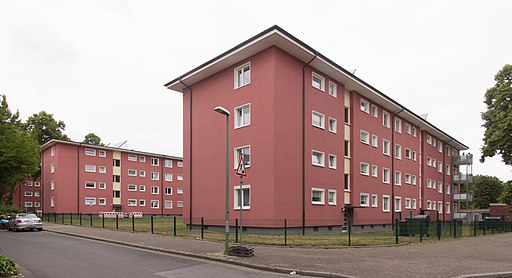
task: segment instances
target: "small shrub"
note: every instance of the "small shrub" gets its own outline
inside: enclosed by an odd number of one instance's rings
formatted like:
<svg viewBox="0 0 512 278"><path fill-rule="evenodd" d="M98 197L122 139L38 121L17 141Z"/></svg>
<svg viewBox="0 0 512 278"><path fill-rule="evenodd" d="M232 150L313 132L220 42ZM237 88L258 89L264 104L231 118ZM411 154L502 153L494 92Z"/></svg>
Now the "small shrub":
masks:
<svg viewBox="0 0 512 278"><path fill-rule="evenodd" d="M0 255L0 275L1 277L15 275L17 274L17 271L15 262L11 259L2 255Z"/></svg>

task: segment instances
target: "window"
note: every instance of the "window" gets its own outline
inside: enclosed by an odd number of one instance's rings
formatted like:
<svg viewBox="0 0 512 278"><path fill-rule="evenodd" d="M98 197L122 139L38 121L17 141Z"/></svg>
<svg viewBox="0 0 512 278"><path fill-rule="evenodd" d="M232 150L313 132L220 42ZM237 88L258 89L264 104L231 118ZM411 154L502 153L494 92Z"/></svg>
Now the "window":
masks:
<svg viewBox="0 0 512 278"><path fill-rule="evenodd" d="M450 165L446 165L446 175L448 175L449 177L450 173Z"/></svg>
<svg viewBox="0 0 512 278"><path fill-rule="evenodd" d="M167 200L164 202L164 208L167 209L172 209L173 207L173 201Z"/></svg>
<svg viewBox="0 0 512 278"><path fill-rule="evenodd" d="M165 162L165 167L170 168L174 167L173 166L173 161L171 160L166 159Z"/></svg>
<svg viewBox="0 0 512 278"><path fill-rule="evenodd" d="M172 195L172 187L166 187L164 190L164 194L167 195Z"/></svg>
<svg viewBox="0 0 512 278"><path fill-rule="evenodd" d="M35 183L34 181L34 186L39 187L40 186L40 182L36 181Z"/></svg>
<svg viewBox="0 0 512 278"><path fill-rule="evenodd" d="M402 146L398 144L396 144L395 147L395 158L401 160L402 158Z"/></svg>
<svg viewBox="0 0 512 278"><path fill-rule="evenodd" d="M121 175L113 175L113 182L115 183L119 183L121 179L120 176Z"/></svg>
<svg viewBox="0 0 512 278"><path fill-rule="evenodd" d="M382 140L383 144L383 154L389 156L390 154L390 142L387 140L384 139Z"/></svg>
<svg viewBox="0 0 512 278"><path fill-rule="evenodd" d="M113 159L113 166L116 167L120 167L120 162L122 162L118 159Z"/></svg>
<svg viewBox="0 0 512 278"><path fill-rule="evenodd" d="M417 201L416 199L412 199L412 209L416 209L416 205Z"/></svg>
<svg viewBox="0 0 512 278"><path fill-rule="evenodd" d="M388 128L390 128L390 114L388 112L384 111L383 112L383 125Z"/></svg>
<svg viewBox="0 0 512 278"><path fill-rule="evenodd" d="M151 180L159 180L159 173L157 172L152 172L151 175Z"/></svg>
<svg viewBox="0 0 512 278"><path fill-rule="evenodd" d="M165 181L172 181L172 174L170 173L165 173L164 176Z"/></svg>
<svg viewBox="0 0 512 278"><path fill-rule="evenodd" d="M401 119L397 118L395 120L395 131L399 133L403 132L402 131L402 123Z"/></svg>
<svg viewBox="0 0 512 278"><path fill-rule="evenodd" d="M331 205L335 205L337 204L336 191L337 190L328 190L328 204Z"/></svg>
<svg viewBox="0 0 512 278"><path fill-rule="evenodd" d="M324 129L324 115L318 112L314 111L312 111L312 125L319 128Z"/></svg>
<svg viewBox="0 0 512 278"><path fill-rule="evenodd" d="M235 78L234 84L234 88L236 89L247 85L250 84L251 78L250 71L251 69L250 62L243 65L236 68L235 67L234 74L234 80Z"/></svg>
<svg viewBox="0 0 512 278"><path fill-rule="evenodd" d="M431 135L428 135L427 133L426 137L426 141L428 144L432 144L432 139Z"/></svg>
<svg viewBox="0 0 512 278"><path fill-rule="evenodd" d="M402 202L401 197L395 197L395 212L401 212L402 210Z"/></svg>
<svg viewBox="0 0 512 278"><path fill-rule="evenodd" d="M50 190L52 190L52 192L55 188L55 184L54 180L51 180L51 183Z"/></svg>
<svg viewBox="0 0 512 278"><path fill-rule="evenodd" d="M55 165L53 162L51 165L51 173L54 173L55 171Z"/></svg>
<svg viewBox="0 0 512 278"><path fill-rule="evenodd" d="M443 151L442 143L440 140L438 143L438 150L441 154Z"/></svg>
<svg viewBox="0 0 512 278"><path fill-rule="evenodd" d="M345 107L344 110L344 120L345 124L350 124L350 109L349 107Z"/></svg>
<svg viewBox="0 0 512 278"><path fill-rule="evenodd" d="M137 161L137 156L132 154L128 154L128 160L131 161Z"/></svg>
<svg viewBox="0 0 512 278"><path fill-rule="evenodd" d="M434 159L432 159L432 167L435 168L436 168L436 160Z"/></svg>
<svg viewBox="0 0 512 278"><path fill-rule="evenodd" d="M442 213L443 208L443 204L440 200L438 203L438 212L441 213Z"/></svg>
<svg viewBox="0 0 512 278"><path fill-rule="evenodd" d="M337 156L335 155L329 154L329 168L334 169L338 168L337 167Z"/></svg>
<svg viewBox="0 0 512 278"><path fill-rule="evenodd" d="M159 194L159 187L157 186L151 186L151 194Z"/></svg>
<svg viewBox="0 0 512 278"><path fill-rule="evenodd" d="M432 166L432 158L431 157L427 157L427 164L428 166Z"/></svg>
<svg viewBox="0 0 512 278"><path fill-rule="evenodd" d="M55 147L53 147L55 146L51 147L51 156L53 157L55 154Z"/></svg>
<svg viewBox="0 0 512 278"><path fill-rule="evenodd" d="M415 138L416 136L416 127L413 126L412 129L412 134Z"/></svg>
<svg viewBox="0 0 512 278"><path fill-rule="evenodd" d="M98 187L100 189L105 190L106 188L106 183L104 182L99 182Z"/></svg>
<svg viewBox="0 0 512 278"><path fill-rule="evenodd" d="M439 161L438 164L438 172L441 173L442 173L443 168L442 167L442 162Z"/></svg>
<svg viewBox="0 0 512 278"><path fill-rule="evenodd" d="M369 194L367 193L361 193L360 196L360 206L365 207L369 207L370 203L369 202Z"/></svg>
<svg viewBox="0 0 512 278"><path fill-rule="evenodd" d="M251 150L250 146L242 146L244 147L239 147L234 149L234 169L237 169L239 165L240 161L240 157L243 153L244 164L246 168L249 168L251 165Z"/></svg>
<svg viewBox="0 0 512 278"><path fill-rule="evenodd" d="M85 151L85 155L90 156L96 156L96 151L97 150L93 149L86 148Z"/></svg>
<svg viewBox="0 0 512 278"><path fill-rule="evenodd" d="M177 194L181 194L179 195L183 194L183 188L177 188Z"/></svg>
<svg viewBox="0 0 512 278"><path fill-rule="evenodd" d="M371 206L374 207L378 207L378 195L376 194L372 194L371 199Z"/></svg>
<svg viewBox="0 0 512 278"><path fill-rule="evenodd" d="M144 156L139 156L139 162L144 162L147 160L145 158L147 157Z"/></svg>
<svg viewBox="0 0 512 278"><path fill-rule="evenodd" d="M132 169L128 169L128 176L137 176L137 170Z"/></svg>
<svg viewBox="0 0 512 278"><path fill-rule="evenodd" d="M372 165L372 168L371 173L373 177L378 177L378 166L376 165Z"/></svg>
<svg viewBox="0 0 512 278"><path fill-rule="evenodd" d="M446 194L451 194L451 189L450 191L451 187L450 184L446 184L446 191L445 189Z"/></svg>
<svg viewBox="0 0 512 278"><path fill-rule="evenodd" d="M405 176L405 183L407 184L411 184L412 177L411 174L406 173Z"/></svg>
<svg viewBox="0 0 512 278"><path fill-rule="evenodd" d="M133 184L128 184L128 191L137 191L137 185Z"/></svg>
<svg viewBox="0 0 512 278"><path fill-rule="evenodd" d="M350 175L348 174L344 174L344 190L348 192L350 192Z"/></svg>
<svg viewBox="0 0 512 278"><path fill-rule="evenodd" d="M145 177L146 175L145 171L143 170L139 170L139 176L141 177Z"/></svg>
<svg viewBox="0 0 512 278"><path fill-rule="evenodd" d="M333 82L329 81L329 95L335 97L337 97L337 85Z"/></svg>
<svg viewBox="0 0 512 278"><path fill-rule="evenodd" d="M96 166L94 165L85 165L85 171L88 172L96 172Z"/></svg>
<svg viewBox="0 0 512 278"><path fill-rule="evenodd" d="M128 206L136 206L137 204L137 200L135 199L128 199L127 202L128 202Z"/></svg>
<svg viewBox="0 0 512 278"><path fill-rule="evenodd" d="M33 195L34 194L30 191L25 191L24 196L28 197L32 197Z"/></svg>
<svg viewBox="0 0 512 278"><path fill-rule="evenodd" d="M450 147L448 146L446 146L446 152L447 156L450 156L451 150L450 152Z"/></svg>
<svg viewBox="0 0 512 278"><path fill-rule="evenodd" d="M99 157L106 157L106 151L104 150L99 150L99 154L98 152Z"/></svg>
<svg viewBox="0 0 512 278"><path fill-rule="evenodd" d="M159 166L159 159L157 158L151 158L151 165L154 166Z"/></svg>
<svg viewBox="0 0 512 278"><path fill-rule="evenodd" d="M177 166L178 168L182 168L183 166L183 161L177 161Z"/></svg>
<svg viewBox="0 0 512 278"><path fill-rule="evenodd" d="M159 208L159 201L157 200L151 200L151 208Z"/></svg>
<svg viewBox="0 0 512 278"><path fill-rule="evenodd" d="M50 202L51 207L54 207L55 205L55 198L53 197L51 197Z"/></svg>
<svg viewBox="0 0 512 278"><path fill-rule="evenodd" d="M247 104L242 106L235 108L235 117L234 122L235 128L239 128L244 127L250 125L250 104Z"/></svg>
<svg viewBox="0 0 512 278"><path fill-rule="evenodd" d="M417 158L416 153L414 150L412 153L412 158L415 162Z"/></svg>
<svg viewBox="0 0 512 278"><path fill-rule="evenodd" d="M450 207L450 202L447 202L446 205L446 210L445 210L448 215L450 213L450 209L451 205Z"/></svg>
<svg viewBox="0 0 512 278"><path fill-rule="evenodd" d="M411 209L411 199L409 198L405 198L405 209Z"/></svg>
<svg viewBox="0 0 512 278"><path fill-rule="evenodd" d="M389 184L390 182L390 170L386 168L383 168L383 183L385 183Z"/></svg>
<svg viewBox="0 0 512 278"><path fill-rule="evenodd" d="M96 188L96 183L91 181L86 181L85 184L85 188L89 188L93 189L91 188Z"/></svg>
<svg viewBox="0 0 512 278"><path fill-rule="evenodd" d="M312 85L313 87L322 91L325 91L325 78L322 76L314 72L312 74Z"/></svg>
<svg viewBox="0 0 512 278"><path fill-rule="evenodd" d="M374 134L372 134L372 146L376 148L378 148L378 136Z"/></svg>
<svg viewBox="0 0 512 278"><path fill-rule="evenodd" d="M34 207L40 207L40 202L34 202Z"/></svg>
<svg viewBox="0 0 512 278"><path fill-rule="evenodd" d="M377 118L378 116L378 108L377 106L372 104L371 107L371 113L373 117Z"/></svg>
<svg viewBox="0 0 512 278"><path fill-rule="evenodd" d="M405 125L405 130L407 134L411 134L411 126L410 124L406 122Z"/></svg>
<svg viewBox="0 0 512 278"><path fill-rule="evenodd" d="M146 190L146 186L144 185L139 185L139 191L141 192L145 192Z"/></svg>
<svg viewBox="0 0 512 278"><path fill-rule="evenodd" d="M177 206L178 208L182 208L183 206L183 201L177 201Z"/></svg>
<svg viewBox="0 0 512 278"><path fill-rule="evenodd" d="M405 156L407 159L411 159L412 158L412 154L411 149L405 148Z"/></svg>
<svg viewBox="0 0 512 278"><path fill-rule="evenodd" d="M360 133L360 139L361 143L368 144L368 146L370 142L369 133L363 130L361 130Z"/></svg>
<svg viewBox="0 0 512 278"><path fill-rule="evenodd" d="M99 198L98 201L99 205L106 205L106 198Z"/></svg>
<svg viewBox="0 0 512 278"><path fill-rule="evenodd" d="M41 192L38 191L34 192L34 197L40 197L40 193Z"/></svg>
<svg viewBox="0 0 512 278"><path fill-rule="evenodd" d="M433 138L433 143L432 141L434 148L436 145L436 140L437 139ZM435 205L434 206L435 208Z"/></svg>
<svg viewBox="0 0 512 278"><path fill-rule="evenodd" d="M324 205L324 189L314 188L312 188L312 204Z"/></svg>
<svg viewBox="0 0 512 278"><path fill-rule="evenodd" d="M27 186L31 186L34 184L30 181L27 181L23 183L25 184L23 185Z"/></svg>
<svg viewBox="0 0 512 278"><path fill-rule="evenodd" d="M179 174L177 176L177 180L179 181L183 181L183 175Z"/></svg>
<svg viewBox="0 0 512 278"><path fill-rule="evenodd" d="M242 204L242 209L250 209L250 185L243 185L242 188L242 195L240 199L240 186L235 186L234 189L234 209L240 209L240 205Z"/></svg>
<svg viewBox="0 0 512 278"><path fill-rule="evenodd" d="M25 202L24 205L25 203L25 207L32 207L33 205L33 203L31 202Z"/></svg>
<svg viewBox="0 0 512 278"><path fill-rule="evenodd" d="M401 172L399 171L395 171L395 185L401 185Z"/></svg>
<svg viewBox="0 0 512 278"><path fill-rule="evenodd" d="M364 175L368 176L369 174L369 164L367 163L361 162L360 165L360 172L363 176Z"/></svg>
<svg viewBox="0 0 512 278"><path fill-rule="evenodd" d="M99 172L100 173L106 173L106 167L104 166L99 166L99 170L98 168Z"/></svg>
<svg viewBox="0 0 512 278"><path fill-rule="evenodd" d="M118 190L114 190L113 193L113 198L120 198L121 193L122 192Z"/></svg>
<svg viewBox="0 0 512 278"><path fill-rule="evenodd" d="M430 200L427 200L427 210L431 210L432 208L432 204Z"/></svg>
<svg viewBox="0 0 512 278"><path fill-rule="evenodd" d="M346 140L344 142L344 155L346 158L350 158L350 141Z"/></svg>
<svg viewBox="0 0 512 278"><path fill-rule="evenodd" d="M333 118L329 118L329 131L335 133L337 132L337 120Z"/></svg>
<svg viewBox="0 0 512 278"><path fill-rule="evenodd" d="M439 180L438 185L438 193L442 193L443 191L442 181L441 183Z"/></svg>
<svg viewBox="0 0 512 278"><path fill-rule="evenodd" d="M364 113L369 113L370 107L370 106L369 102L361 98L360 101L360 107L361 111L366 112Z"/></svg>
<svg viewBox="0 0 512 278"><path fill-rule="evenodd" d="M324 153L319 151L313 150L312 153L312 164L316 166L319 166L324 167Z"/></svg>
<svg viewBox="0 0 512 278"><path fill-rule="evenodd" d="M88 206L96 205L96 198L90 197L85 197L85 205L90 205Z"/></svg>
<svg viewBox="0 0 512 278"><path fill-rule="evenodd" d="M427 188L432 188L432 181L429 179L427 179Z"/></svg>
<svg viewBox="0 0 512 278"><path fill-rule="evenodd" d="M382 204L383 212L390 212L390 197L385 195L383 195L382 200Z"/></svg>
<svg viewBox="0 0 512 278"><path fill-rule="evenodd" d="M139 199L139 206L141 207L145 207L146 205L146 200L144 199Z"/></svg>

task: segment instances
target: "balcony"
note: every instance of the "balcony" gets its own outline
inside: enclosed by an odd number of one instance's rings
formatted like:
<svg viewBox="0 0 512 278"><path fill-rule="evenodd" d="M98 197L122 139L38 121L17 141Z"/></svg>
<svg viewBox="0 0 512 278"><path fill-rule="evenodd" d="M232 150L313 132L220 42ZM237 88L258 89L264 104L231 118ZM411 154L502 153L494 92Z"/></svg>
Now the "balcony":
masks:
<svg viewBox="0 0 512 278"><path fill-rule="evenodd" d="M473 182L473 178L472 174L467 174L459 173L458 175L454 175L453 178L453 182L458 183L471 183Z"/></svg>
<svg viewBox="0 0 512 278"><path fill-rule="evenodd" d="M452 162L455 165L469 165L473 164L473 155L468 153L469 154L458 155L454 156Z"/></svg>
<svg viewBox="0 0 512 278"><path fill-rule="evenodd" d="M454 202L464 202L468 201L469 202L473 201L473 192L470 192L466 193L458 193L454 194L453 199Z"/></svg>

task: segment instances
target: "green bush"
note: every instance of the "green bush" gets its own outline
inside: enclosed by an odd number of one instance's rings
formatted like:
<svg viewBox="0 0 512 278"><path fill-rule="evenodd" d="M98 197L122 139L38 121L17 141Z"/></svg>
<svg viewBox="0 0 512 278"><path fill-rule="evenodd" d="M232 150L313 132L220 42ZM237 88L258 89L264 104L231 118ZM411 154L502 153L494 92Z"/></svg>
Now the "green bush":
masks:
<svg viewBox="0 0 512 278"><path fill-rule="evenodd" d="M7 215L13 215L21 212L17 207L13 206L6 206L0 205L0 219L5 219Z"/></svg>
<svg viewBox="0 0 512 278"><path fill-rule="evenodd" d="M15 262L11 259L2 255L0 255L0 275L1 277L15 275L17 274L17 271Z"/></svg>

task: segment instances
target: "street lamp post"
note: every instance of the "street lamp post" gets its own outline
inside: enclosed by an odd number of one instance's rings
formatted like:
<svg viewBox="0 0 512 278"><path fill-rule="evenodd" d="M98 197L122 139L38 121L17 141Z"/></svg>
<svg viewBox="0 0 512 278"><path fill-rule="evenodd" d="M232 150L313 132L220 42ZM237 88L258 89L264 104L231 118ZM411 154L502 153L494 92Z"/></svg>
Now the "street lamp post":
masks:
<svg viewBox="0 0 512 278"><path fill-rule="evenodd" d="M226 158L226 168L225 173L226 177L225 186L225 243L224 254L228 255L229 245L229 120L230 112L222 106L218 106L214 108L214 111L225 116L226 116L226 148L225 152Z"/></svg>

